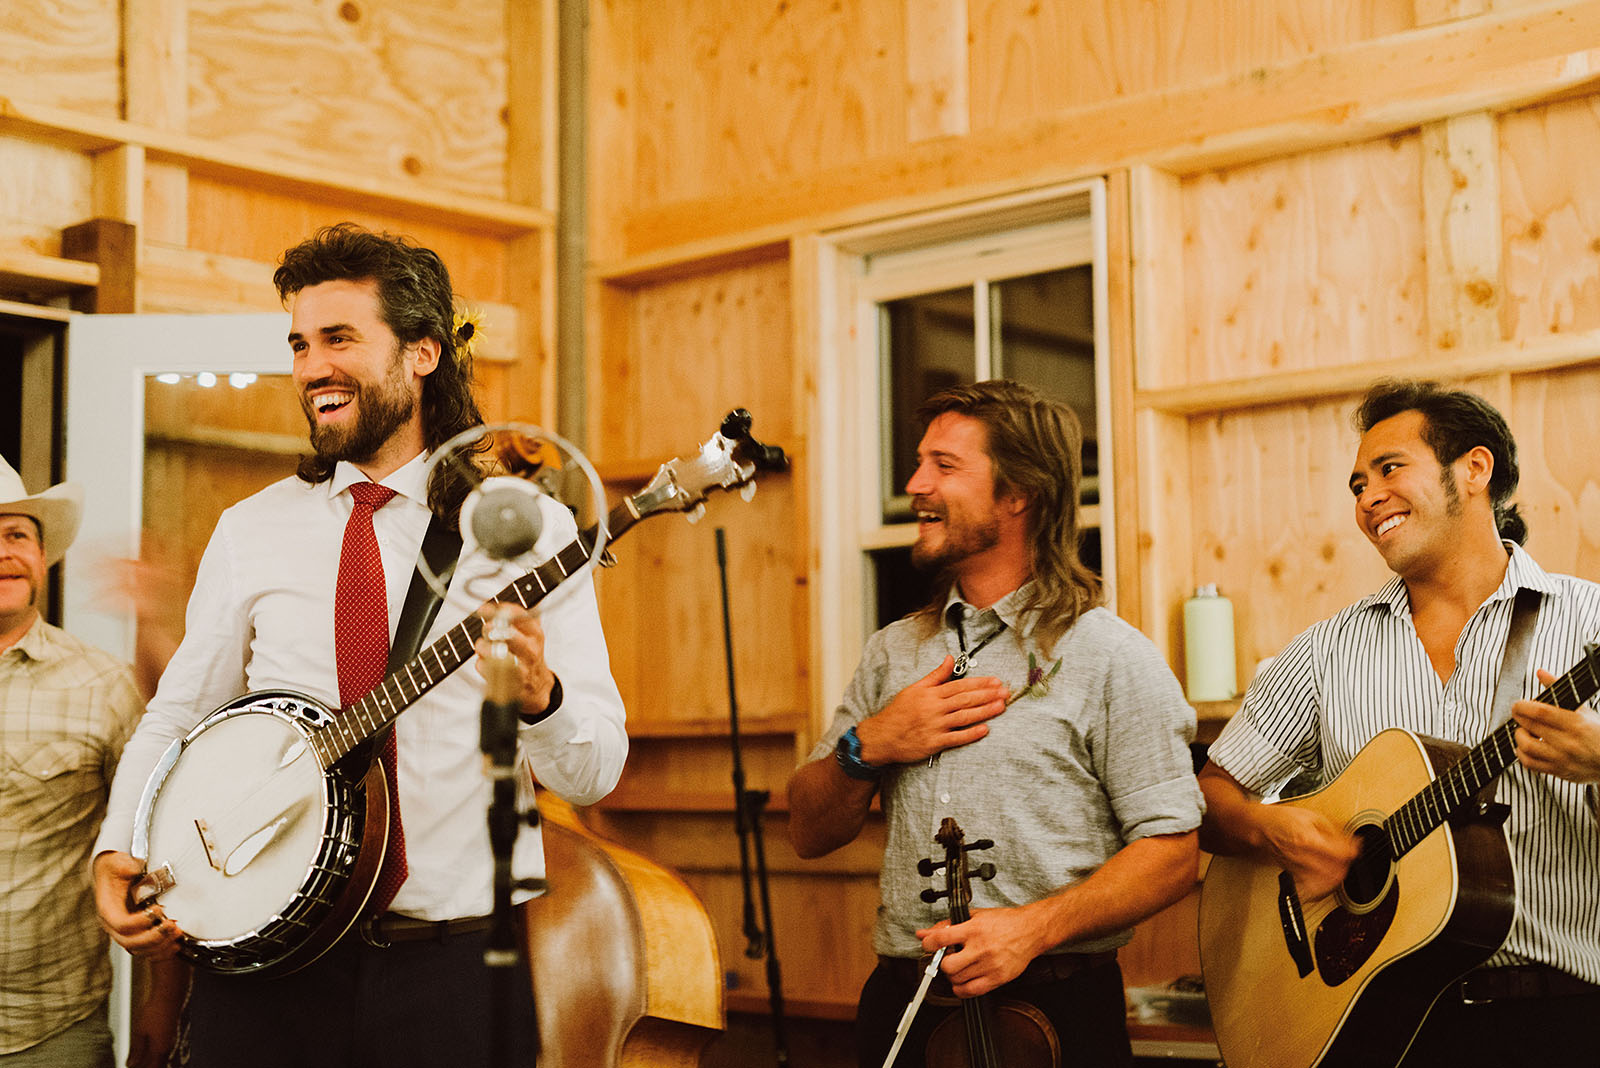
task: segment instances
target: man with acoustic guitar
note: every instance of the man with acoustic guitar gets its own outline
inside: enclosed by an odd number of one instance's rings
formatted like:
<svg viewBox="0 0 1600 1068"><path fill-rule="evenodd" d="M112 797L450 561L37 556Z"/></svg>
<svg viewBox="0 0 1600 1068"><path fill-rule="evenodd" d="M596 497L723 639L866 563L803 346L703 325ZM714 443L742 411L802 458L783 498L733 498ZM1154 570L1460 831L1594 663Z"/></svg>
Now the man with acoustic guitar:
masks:
<svg viewBox="0 0 1600 1068"><path fill-rule="evenodd" d="M1212 852L1254 858L1288 875L1308 915L1336 890L1348 898L1347 872L1370 859L1344 824L1308 806L1261 802L1299 772L1331 785L1380 731L1396 727L1470 747L1483 741L1508 713L1514 720L1515 758L1498 783L1516 888L1515 915L1475 957L1485 964L1425 991L1416 1018L1400 1022L1391 1065L1417 1032L1403 1063L1409 1067L1595 1064L1594 1020L1600 1013L1600 842L1592 784L1600 780L1600 721L1590 710L1525 699L1585 655L1585 644L1600 634L1600 585L1543 571L1520 545L1527 531L1510 500L1519 482L1515 442L1501 414L1477 395L1425 382L1384 381L1370 389L1354 416L1362 435L1350 481L1357 524L1396 576L1382 589L1299 635L1251 684L1241 708L1214 745L1200 779L1208 804L1201 842ZM1406 908L1408 902L1439 890L1402 875L1387 890L1385 908ZM1262 929L1279 926L1279 909L1260 903ZM1343 1037L1353 1058L1364 1050L1360 1034ZM1514 629L1514 603L1538 604L1536 616L1524 608ZM1525 667L1500 668L1519 659L1507 649L1526 649ZM1420 950L1397 958L1396 968L1424 958ZM1334 979L1310 977L1316 997ZM1236 903L1235 930L1243 926L1246 902ZM1282 931L1269 940L1287 961ZM1251 994L1239 992L1241 1011L1252 1013ZM1446 863L1431 882L1453 877Z"/></svg>
<svg viewBox="0 0 1600 1068"><path fill-rule="evenodd" d="M1188 747L1196 721L1171 672L1148 639L1097 603L1101 584L1077 555L1081 433L1072 410L1014 382L988 381L947 390L925 402L917 468L907 485L919 523L912 560L942 579L928 607L872 635L831 727L789 785L791 837L801 856L816 857L842 847L861 833L873 795L880 793L888 832L874 942L881 961L862 990L857 1019L857 1056L862 1068L880 1068L929 955L942 949L943 994L964 999L963 1011L924 1005L895 1063L918 1067L941 1018L960 1020L987 994L1034 1007L1072 1065L1129 1065L1131 1058L1117 948L1128 941L1132 926L1185 895L1196 880L1200 800ZM933 840L942 823L995 844L974 859L996 867L991 880L973 879L971 918L952 925L947 917L967 910L928 902L920 895L949 885L944 877L919 874L919 860L941 852ZM1036 1063L974 1040L972 1024L946 1039L975 1065Z"/></svg>
<svg viewBox="0 0 1600 1068"><path fill-rule="evenodd" d="M482 420L471 392L473 325L457 318L449 274L438 255L407 240L341 223L286 251L274 280L292 315L288 347L313 450L297 473L226 510L212 535L189 602L186 633L123 757L93 866L101 921L129 951L158 958L176 953L184 933L160 904L130 912L128 894L143 867L130 854L136 803L162 753L222 703L247 691L294 690L336 709L351 706L384 677L389 648L429 526L453 527L472 483L450 463L423 474L428 454ZM425 691L394 723L392 746L375 738L377 778L399 802L391 814L387 852L361 919L305 967L278 976L197 969L188 1011L191 1064L203 1068L483 1065L490 1059L491 985L485 959L494 863L486 817L491 792L478 742L484 683L473 672L455 672ZM593 803L617 783L627 751L622 704L610 671L592 587L583 578L540 618L517 609L506 645L516 660L517 764L555 792L577 803ZM195 835L222 884L272 849L272 837L297 809L238 845L196 819ZM534 1068L537 1042L527 970L515 968L510 1027L511 1064ZM428 634L460 629L459 594L479 602L478 582L505 569L470 552L459 559L452 591ZM567 542L576 528L566 509L544 499L536 558ZM526 880L543 874L538 828L522 827L512 859L513 876Z"/></svg>

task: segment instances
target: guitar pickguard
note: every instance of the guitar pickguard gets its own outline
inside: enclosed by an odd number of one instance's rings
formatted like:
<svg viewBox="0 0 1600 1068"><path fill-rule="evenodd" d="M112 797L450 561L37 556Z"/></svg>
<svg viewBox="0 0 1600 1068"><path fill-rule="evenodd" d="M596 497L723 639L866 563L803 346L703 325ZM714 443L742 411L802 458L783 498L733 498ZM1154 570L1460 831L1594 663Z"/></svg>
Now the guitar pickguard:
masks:
<svg viewBox="0 0 1600 1068"><path fill-rule="evenodd" d="M1318 926L1314 939L1314 953L1318 974L1328 986L1337 986L1347 981L1363 967L1377 949L1394 920L1400 893L1399 881L1397 877L1390 885L1386 894L1376 907L1363 913L1354 913L1343 907L1336 908L1326 916Z"/></svg>

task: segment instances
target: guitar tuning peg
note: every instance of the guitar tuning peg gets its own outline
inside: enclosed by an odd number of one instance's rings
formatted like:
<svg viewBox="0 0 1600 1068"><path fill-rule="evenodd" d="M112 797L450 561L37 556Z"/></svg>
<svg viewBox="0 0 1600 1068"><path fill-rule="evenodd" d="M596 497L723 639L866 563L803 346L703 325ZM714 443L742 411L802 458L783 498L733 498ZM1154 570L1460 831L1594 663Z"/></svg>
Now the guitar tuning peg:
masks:
<svg viewBox="0 0 1600 1068"><path fill-rule="evenodd" d="M997 872L994 863L986 862L971 870L971 873L981 880L987 881L993 878Z"/></svg>
<svg viewBox="0 0 1600 1068"><path fill-rule="evenodd" d="M745 502L749 502L755 494L757 486L753 480L744 484L740 490L740 496Z"/></svg>
<svg viewBox="0 0 1600 1068"><path fill-rule="evenodd" d="M703 502L697 504L686 513L686 519L691 524L696 524L703 518L706 509Z"/></svg>

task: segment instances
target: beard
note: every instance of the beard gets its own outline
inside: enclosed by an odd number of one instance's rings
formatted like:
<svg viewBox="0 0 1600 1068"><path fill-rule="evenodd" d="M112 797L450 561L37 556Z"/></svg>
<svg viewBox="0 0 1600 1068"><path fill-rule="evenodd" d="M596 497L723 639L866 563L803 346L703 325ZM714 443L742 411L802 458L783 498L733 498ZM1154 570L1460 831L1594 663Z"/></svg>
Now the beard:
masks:
<svg viewBox="0 0 1600 1068"><path fill-rule="evenodd" d="M344 381L328 378L308 384L301 394L302 408L308 422L310 443L317 456L329 462L343 461L361 463L372 459L395 433L412 418L418 407L418 398L408 386L403 369L402 349L398 344L384 379L377 382ZM317 422L315 409L308 400L309 392L327 385L338 385L351 391L356 409L356 419L346 425L324 425Z"/></svg>
<svg viewBox="0 0 1600 1068"><path fill-rule="evenodd" d="M968 518L959 516L953 517L947 512L938 526L942 536L937 544L930 544L920 537L911 547L911 559L914 566L923 571L934 572L946 571L961 561L998 545L1000 538L999 522L992 515Z"/></svg>

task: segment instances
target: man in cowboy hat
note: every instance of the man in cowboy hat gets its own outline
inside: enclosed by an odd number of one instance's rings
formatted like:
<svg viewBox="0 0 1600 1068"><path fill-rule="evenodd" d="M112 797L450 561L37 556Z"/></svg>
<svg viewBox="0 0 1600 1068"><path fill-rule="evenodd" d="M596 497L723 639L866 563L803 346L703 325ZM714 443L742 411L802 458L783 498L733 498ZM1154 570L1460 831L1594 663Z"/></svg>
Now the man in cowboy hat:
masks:
<svg viewBox="0 0 1600 1068"><path fill-rule="evenodd" d="M30 496L16 471L0 458L0 859L0 1017L0 1065L4 1068L67 1065L109 1068L114 1057L106 1010L111 977L107 936L97 922L89 876L90 849L105 810L113 770L144 705L128 666L42 620L39 609L47 569L64 555L78 530L82 512L82 489L67 482ZM129 1064L140 1068L162 1064L171 1045L182 979L179 965L153 968L151 989L136 1015Z"/></svg>

